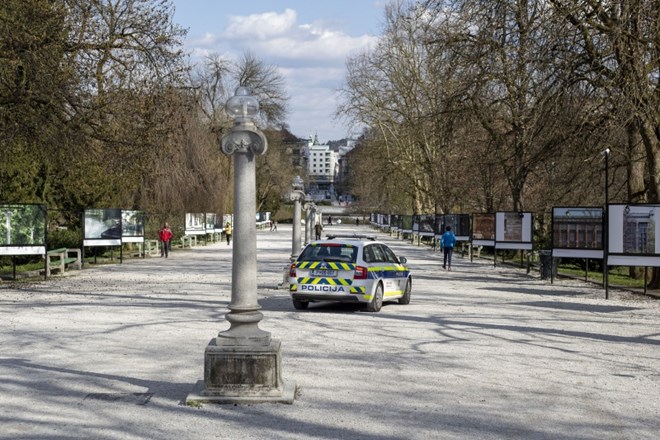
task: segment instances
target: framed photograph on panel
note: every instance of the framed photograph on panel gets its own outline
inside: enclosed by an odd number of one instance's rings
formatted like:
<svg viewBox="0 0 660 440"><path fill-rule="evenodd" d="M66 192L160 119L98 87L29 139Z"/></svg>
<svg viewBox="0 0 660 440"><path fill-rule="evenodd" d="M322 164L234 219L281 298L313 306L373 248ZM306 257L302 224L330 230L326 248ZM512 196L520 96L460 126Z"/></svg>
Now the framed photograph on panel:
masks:
<svg viewBox="0 0 660 440"><path fill-rule="evenodd" d="M203 235L206 233L205 228L205 217L204 213L185 213L185 220L184 235Z"/></svg>
<svg viewBox="0 0 660 440"><path fill-rule="evenodd" d="M122 241L122 213L121 209L108 208L110 209L85 209L83 215L83 222L84 236L83 245L92 247L95 246L120 246Z"/></svg>
<svg viewBox="0 0 660 440"><path fill-rule="evenodd" d="M509 249L530 250L533 248L532 237L532 213L528 212L497 212L495 215L495 249Z"/></svg>
<svg viewBox="0 0 660 440"><path fill-rule="evenodd" d="M552 213L552 256L556 257L602 259L604 254L603 245L603 209L599 207L554 207Z"/></svg>
<svg viewBox="0 0 660 440"><path fill-rule="evenodd" d="M450 226L456 237L457 241L470 241L470 214L445 214L443 217L443 222L442 229L437 232L441 235L445 231L447 226Z"/></svg>
<svg viewBox="0 0 660 440"><path fill-rule="evenodd" d="M145 215L143 211L133 210L122 210L121 213L122 219L121 223L122 229L122 242L129 243L127 242L144 243L145 219Z"/></svg>
<svg viewBox="0 0 660 440"><path fill-rule="evenodd" d="M411 215L403 215L401 218L401 223L400 232L405 233L412 233L413 231L413 216Z"/></svg>
<svg viewBox="0 0 660 440"><path fill-rule="evenodd" d="M495 246L495 213L472 213L472 241L473 245L488 246Z"/></svg>
<svg viewBox="0 0 660 440"><path fill-rule="evenodd" d="M659 227L660 205L644 204L608 205L608 265L643 266L660 267L660 231Z"/></svg>
<svg viewBox="0 0 660 440"><path fill-rule="evenodd" d="M0 204L0 255L45 255L46 251L46 235L47 213L45 205L37 204Z"/></svg>
<svg viewBox="0 0 660 440"><path fill-rule="evenodd" d="M418 216L418 231L417 231L420 236L424 236L433 237L435 234L434 228L435 226L435 214L429 215L422 215Z"/></svg>

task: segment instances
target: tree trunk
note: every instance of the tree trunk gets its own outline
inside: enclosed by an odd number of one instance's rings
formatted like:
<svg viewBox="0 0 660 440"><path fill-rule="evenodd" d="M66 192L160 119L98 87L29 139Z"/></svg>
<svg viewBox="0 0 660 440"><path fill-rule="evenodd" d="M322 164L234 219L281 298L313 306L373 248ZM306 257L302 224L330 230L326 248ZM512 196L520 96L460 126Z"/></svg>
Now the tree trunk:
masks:
<svg viewBox="0 0 660 440"><path fill-rule="evenodd" d="M647 199L648 203L659 203L658 193L660 195L660 178L659 174L660 166L660 141L654 133L659 131L657 126L653 131L649 124L642 123L640 126L640 133L645 150L647 159L646 162L648 174L648 194ZM652 276L647 288L654 289L660 289L660 268L655 266L652 270Z"/></svg>

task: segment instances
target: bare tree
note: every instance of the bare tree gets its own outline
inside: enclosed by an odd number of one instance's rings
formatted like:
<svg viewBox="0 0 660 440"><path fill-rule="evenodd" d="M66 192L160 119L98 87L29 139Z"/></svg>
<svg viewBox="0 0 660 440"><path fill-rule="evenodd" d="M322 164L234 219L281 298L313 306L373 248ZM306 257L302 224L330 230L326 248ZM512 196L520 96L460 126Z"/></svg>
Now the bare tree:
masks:
<svg viewBox="0 0 660 440"><path fill-rule="evenodd" d="M437 34L440 28L435 17L429 15L427 10L414 5L406 6L399 4L386 7L386 29L376 49L348 59L346 85L342 91L343 102L336 113L370 127L379 140L380 150L370 161L383 160L387 165L376 167L385 170L400 183L398 188L409 193L415 213L449 210L457 201L455 181L457 168L452 155L456 146L455 127L461 117L457 107L456 75L460 73L455 67L446 45L438 44Z"/></svg>
<svg viewBox="0 0 660 440"><path fill-rule="evenodd" d="M660 199L660 85L660 8L656 0L623 0L607 1L585 0L551 0L558 14L570 24L579 43L574 49L581 58L575 69L575 81L582 81L598 91L608 108L608 116L624 135L619 137L619 141L612 143L613 158L623 162L627 174L625 180L628 201L658 203ZM651 287L660 287L660 269L654 268Z"/></svg>
<svg viewBox="0 0 660 440"><path fill-rule="evenodd" d="M522 210L525 206L525 186L535 169L556 154L569 137L561 118L563 98L563 69L556 61L556 53L561 47L561 28L553 22L549 6L543 1L498 0L490 2L477 2L468 0L457 2L431 1L427 6L446 12L446 7L450 2L457 19L464 22L460 56L464 66L473 65L473 70L465 69L467 76L463 79L470 82L468 96L472 113L488 135L488 150L499 166L507 180L511 196L511 209Z"/></svg>
<svg viewBox="0 0 660 440"><path fill-rule="evenodd" d="M282 157L285 151L280 142L280 133L272 128L281 126L285 118L288 97L285 91L285 81L275 66L269 66L249 52L237 61L215 55L208 56L203 65L197 68L191 80L195 85L206 124L215 137L218 146L222 137L233 125L223 106L239 86L245 86L260 100L260 118L267 129L265 133L269 141L270 146L265 156L257 156L257 199L258 209L265 207L275 210L279 205L280 195L291 180L290 176L291 172L290 162ZM223 209L231 211L231 197L233 189L231 161L228 157L219 161L222 192L224 196Z"/></svg>
<svg viewBox="0 0 660 440"><path fill-rule="evenodd" d="M571 24L580 43L576 48L583 62L576 67L576 76L598 90L602 96L608 98L612 116L619 121L628 134L628 139L623 149L618 151L629 158L631 165L629 196L635 200L644 200L654 203L660 202L660 94L660 39L660 8L655 0L586 1L568 0L551 0L557 12ZM634 171L635 157L645 156L645 166ZM644 176L641 180L634 178L640 174Z"/></svg>
<svg viewBox="0 0 660 440"><path fill-rule="evenodd" d="M233 72L237 85L249 87L252 93L260 99L260 115L267 127L278 128L285 120L287 113L287 102L289 98L285 90L285 82L284 78L278 70L276 66L266 64L250 52L246 52L234 65Z"/></svg>
<svg viewBox="0 0 660 440"><path fill-rule="evenodd" d="M187 32L172 22L173 8L170 0L66 0L71 28L69 47L70 56L79 68L82 88L101 97L109 91L141 88L148 84L157 84L163 82L179 82L184 76L186 68L182 62L182 40Z"/></svg>

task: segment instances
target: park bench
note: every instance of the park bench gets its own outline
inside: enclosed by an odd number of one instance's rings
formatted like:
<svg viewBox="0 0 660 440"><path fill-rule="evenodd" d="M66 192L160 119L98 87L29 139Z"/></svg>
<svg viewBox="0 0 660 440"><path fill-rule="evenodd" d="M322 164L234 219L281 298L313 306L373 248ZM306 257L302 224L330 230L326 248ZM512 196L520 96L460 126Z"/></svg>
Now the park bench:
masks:
<svg viewBox="0 0 660 440"><path fill-rule="evenodd" d="M197 245L197 236L195 235L186 235L181 237L181 244L183 249L187 246L191 248Z"/></svg>
<svg viewBox="0 0 660 440"><path fill-rule="evenodd" d="M81 249L60 248L47 251L46 255L47 267L47 276L50 276L53 270L58 270L62 273L64 273L66 267L72 264L79 270L82 268Z"/></svg>
<svg viewBox="0 0 660 440"><path fill-rule="evenodd" d="M160 256L160 241L158 240L148 239L144 241L144 249L145 255L154 256Z"/></svg>

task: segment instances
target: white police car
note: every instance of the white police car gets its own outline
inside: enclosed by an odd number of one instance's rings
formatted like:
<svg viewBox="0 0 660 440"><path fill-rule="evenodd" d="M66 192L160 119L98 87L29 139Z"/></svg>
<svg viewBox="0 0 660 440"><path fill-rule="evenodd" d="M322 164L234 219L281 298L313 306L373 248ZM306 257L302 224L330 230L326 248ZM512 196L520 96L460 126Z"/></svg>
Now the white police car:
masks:
<svg viewBox="0 0 660 440"><path fill-rule="evenodd" d="M411 295L412 276L403 257L398 258L390 248L383 243L375 241L375 237L360 235L329 235L328 239L312 242L305 247L295 262L291 264L289 275L290 291L294 307L298 309L306 309L310 302L323 301L332 301L365 303L368 311L377 313L381 308L383 302L398 299L399 304L409 304Z"/></svg>

